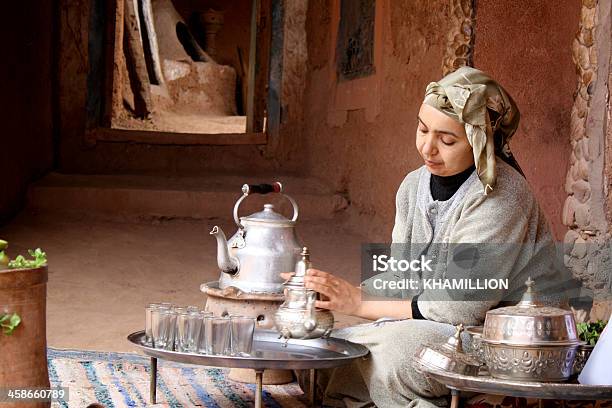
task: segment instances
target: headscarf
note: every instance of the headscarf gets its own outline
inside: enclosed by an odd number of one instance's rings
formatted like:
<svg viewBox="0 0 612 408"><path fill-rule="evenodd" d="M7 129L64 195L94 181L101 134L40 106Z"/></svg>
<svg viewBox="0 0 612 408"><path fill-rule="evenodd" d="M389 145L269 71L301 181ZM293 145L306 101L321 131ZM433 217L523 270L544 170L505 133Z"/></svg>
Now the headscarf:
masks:
<svg viewBox="0 0 612 408"><path fill-rule="evenodd" d="M520 119L520 113L513 99L499 84L483 72L470 67L464 66L446 76L437 82L431 82L427 87L423 103L432 106L450 117L464 124L469 143L472 147L477 174L483 185L485 195L495 187L496 181L495 157L496 155L516 169L520 174L524 176L509 147L509 141L516 130Z"/></svg>

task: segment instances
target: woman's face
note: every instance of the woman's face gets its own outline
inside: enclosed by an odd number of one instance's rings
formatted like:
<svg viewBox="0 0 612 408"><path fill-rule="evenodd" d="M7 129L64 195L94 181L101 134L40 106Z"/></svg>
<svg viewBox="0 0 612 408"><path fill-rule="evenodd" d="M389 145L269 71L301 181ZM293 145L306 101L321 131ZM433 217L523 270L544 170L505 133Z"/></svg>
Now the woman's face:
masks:
<svg viewBox="0 0 612 408"><path fill-rule="evenodd" d="M418 126L416 138L416 146L428 169L432 174L440 176L449 176L457 174L465 170L474 164L472 148L468 141L463 124L453 119L431 106L422 104L418 116Z"/></svg>

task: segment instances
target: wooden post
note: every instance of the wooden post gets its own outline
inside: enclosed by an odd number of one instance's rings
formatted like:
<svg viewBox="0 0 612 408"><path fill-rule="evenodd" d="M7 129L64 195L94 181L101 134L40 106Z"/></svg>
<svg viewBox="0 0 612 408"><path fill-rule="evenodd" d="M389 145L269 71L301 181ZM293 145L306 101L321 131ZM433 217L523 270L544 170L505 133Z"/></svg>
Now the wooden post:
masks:
<svg viewBox="0 0 612 408"><path fill-rule="evenodd" d="M142 39L140 34L137 10L134 6L133 0L125 0L125 27L126 63L130 78L130 84L134 95L135 113L138 118L148 118L152 110L150 87L143 46Z"/></svg>
<svg viewBox="0 0 612 408"><path fill-rule="evenodd" d="M268 91L267 114L267 122L268 144L266 148L266 154L268 157L273 156L277 148L281 121L282 117L281 105L282 83L284 40L284 0L272 0L271 21L271 38L269 68Z"/></svg>
<svg viewBox="0 0 612 408"><path fill-rule="evenodd" d="M250 41L249 56L247 80L247 111L246 109L247 122L246 129L247 133L252 133L254 130L255 116L255 79L257 59L257 24L259 12L260 0L252 0L251 24L250 31Z"/></svg>
<svg viewBox="0 0 612 408"><path fill-rule="evenodd" d="M460 391L459 391L455 389L451 389L451 401L450 408L459 408L460 402Z"/></svg>
<svg viewBox="0 0 612 408"><path fill-rule="evenodd" d="M150 403L154 405L155 403L156 405L156 394L157 372L157 358L151 356L150 361Z"/></svg>
<svg viewBox="0 0 612 408"><path fill-rule="evenodd" d="M262 404L263 382L263 374L264 370L255 370L256 376L256 381L255 402L255 408L262 408Z"/></svg>

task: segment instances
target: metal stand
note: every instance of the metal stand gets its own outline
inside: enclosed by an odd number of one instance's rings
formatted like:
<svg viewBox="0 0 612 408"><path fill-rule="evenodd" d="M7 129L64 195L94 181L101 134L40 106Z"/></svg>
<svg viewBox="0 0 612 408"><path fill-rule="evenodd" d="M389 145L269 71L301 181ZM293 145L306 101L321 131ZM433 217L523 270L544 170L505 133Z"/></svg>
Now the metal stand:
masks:
<svg viewBox="0 0 612 408"><path fill-rule="evenodd" d="M307 391L310 404L316 406L318 402L316 392L317 376L316 369L331 368L347 364L356 359L365 357L370 353L365 346L353 343L346 340L331 337L324 339L294 340L287 342L280 339L276 330L255 330L253 348L257 352L248 357L227 355L213 355L177 352L154 348L147 343L144 331L134 332L127 337L129 341L150 357L150 405L156 404L157 363L159 358L183 364L193 364L203 366L249 369L255 371L256 394L254 395L255 407L263 408L263 384L264 370L312 370L308 373L311 385Z"/></svg>
<svg viewBox="0 0 612 408"><path fill-rule="evenodd" d="M309 372L309 394L308 396L311 406L316 406L317 400L316 402L317 396L316 392L317 388L317 373L316 369L310 369Z"/></svg>
<svg viewBox="0 0 612 408"><path fill-rule="evenodd" d="M450 408L459 408L460 402L460 391L455 389L451 389L451 401Z"/></svg>
<svg viewBox="0 0 612 408"><path fill-rule="evenodd" d="M255 408L260 408L262 407L263 379L263 374L264 370L255 370L256 378L255 404Z"/></svg>
<svg viewBox="0 0 612 408"><path fill-rule="evenodd" d="M157 358L153 357L151 357L150 362L151 360L150 369L150 400L151 404L156 404L156 394L157 372Z"/></svg>

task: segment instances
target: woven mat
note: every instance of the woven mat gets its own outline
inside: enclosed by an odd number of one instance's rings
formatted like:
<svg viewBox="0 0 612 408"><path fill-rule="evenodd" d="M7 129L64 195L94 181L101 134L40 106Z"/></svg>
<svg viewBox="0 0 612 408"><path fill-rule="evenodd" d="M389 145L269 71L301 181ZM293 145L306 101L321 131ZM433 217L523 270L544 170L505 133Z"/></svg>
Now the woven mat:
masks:
<svg viewBox="0 0 612 408"><path fill-rule="evenodd" d="M147 407L152 406L149 402L149 358L137 354L68 350L61 350L48 348L48 358L49 374L51 386L69 387L69 401L53 402L52 407L74 407L83 408L92 403L99 402L108 408L119 407ZM250 407L254 405L254 385L235 382L228 379L226 369L179 364L158 359L157 407ZM264 385L263 401L266 407L307 407L307 402L296 382L284 385Z"/></svg>

